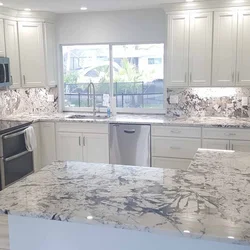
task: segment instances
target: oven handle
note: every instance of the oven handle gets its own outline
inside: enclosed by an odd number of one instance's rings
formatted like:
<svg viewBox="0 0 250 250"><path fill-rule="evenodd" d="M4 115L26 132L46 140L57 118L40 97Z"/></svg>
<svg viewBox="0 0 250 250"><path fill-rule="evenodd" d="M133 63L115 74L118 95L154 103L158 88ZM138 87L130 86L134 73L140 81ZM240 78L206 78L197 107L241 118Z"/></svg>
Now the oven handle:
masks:
<svg viewBox="0 0 250 250"><path fill-rule="evenodd" d="M6 72L6 68L4 63L1 65L3 65L4 73L4 83L5 83L7 79Z"/></svg>
<svg viewBox="0 0 250 250"><path fill-rule="evenodd" d="M5 159L3 160L6 162L8 162L21 157L29 153L30 153L30 151L26 151L18 154Z"/></svg>
<svg viewBox="0 0 250 250"><path fill-rule="evenodd" d="M3 139L7 139L15 137L25 133L25 128L24 130L11 134L10 134L3 136Z"/></svg>

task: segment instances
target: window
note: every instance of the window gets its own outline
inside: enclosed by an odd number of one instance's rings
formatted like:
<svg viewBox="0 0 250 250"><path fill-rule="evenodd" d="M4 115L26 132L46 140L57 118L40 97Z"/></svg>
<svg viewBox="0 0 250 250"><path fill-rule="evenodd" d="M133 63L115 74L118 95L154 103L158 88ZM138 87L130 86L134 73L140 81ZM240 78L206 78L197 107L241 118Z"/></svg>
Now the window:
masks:
<svg viewBox="0 0 250 250"><path fill-rule="evenodd" d="M109 49L109 45L83 45L81 46L63 46L63 52L64 94L64 107L69 109L72 108L93 107L93 93L89 93L88 86L91 81L95 84L96 94L96 107L103 107L103 94L109 94L110 78L110 68Z"/></svg>
<svg viewBox="0 0 250 250"><path fill-rule="evenodd" d="M133 45L86 45L62 46L63 58L64 110L81 110L90 109L93 105L93 93L89 92L88 86L90 82L94 83L96 90L96 106L101 107L105 106L106 97L105 94L110 94L111 87L113 86L113 94L116 99L116 104L119 112L131 110L131 112L138 110L163 110L164 106L164 67L163 63L164 53L164 44L137 44ZM112 73L110 69L111 61L113 66ZM109 58L111 53L113 58Z"/></svg>

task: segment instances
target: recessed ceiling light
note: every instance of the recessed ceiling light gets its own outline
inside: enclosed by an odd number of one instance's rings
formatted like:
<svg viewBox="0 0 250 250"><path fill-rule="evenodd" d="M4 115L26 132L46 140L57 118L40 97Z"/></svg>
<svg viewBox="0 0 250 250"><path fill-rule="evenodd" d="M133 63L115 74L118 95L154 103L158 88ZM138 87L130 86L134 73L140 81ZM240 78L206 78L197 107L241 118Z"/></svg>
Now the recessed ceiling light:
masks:
<svg viewBox="0 0 250 250"><path fill-rule="evenodd" d="M3 3L0 2L0 6L3 6Z"/></svg>
<svg viewBox="0 0 250 250"><path fill-rule="evenodd" d="M80 9L84 11L85 10L87 10L87 7L81 7Z"/></svg>
<svg viewBox="0 0 250 250"><path fill-rule="evenodd" d="M31 11L31 9L29 8L24 8L24 11Z"/></svg>

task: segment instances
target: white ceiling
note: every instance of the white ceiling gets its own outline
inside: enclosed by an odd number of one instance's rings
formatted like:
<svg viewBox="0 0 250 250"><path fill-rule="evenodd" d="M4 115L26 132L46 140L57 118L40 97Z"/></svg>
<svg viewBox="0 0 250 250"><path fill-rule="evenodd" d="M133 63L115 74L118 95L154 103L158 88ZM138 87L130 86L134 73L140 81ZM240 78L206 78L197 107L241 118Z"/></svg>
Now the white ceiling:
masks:
<svg viewBox="0 0 250 250"><path fill-rule="evenodd" d="M49 11L57 13L65 13L80 12L80 7L84 6L88 7L88 11L99 11L116 10L137 9L157 7L161 6L161 4L185 2L185 0L0 0L4 5L4 7L14 8L15 9L22 10L25 8L29 8L33 10L45 11Z"/></svg>

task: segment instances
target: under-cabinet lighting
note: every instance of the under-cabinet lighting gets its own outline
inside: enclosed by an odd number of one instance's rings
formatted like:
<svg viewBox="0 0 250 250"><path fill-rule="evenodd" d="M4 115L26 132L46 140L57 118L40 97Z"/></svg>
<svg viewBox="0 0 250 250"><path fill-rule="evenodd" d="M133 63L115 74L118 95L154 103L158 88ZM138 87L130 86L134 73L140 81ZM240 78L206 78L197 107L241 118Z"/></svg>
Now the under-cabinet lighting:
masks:
<svg viewBox="0 0 250 250"><path fill-rule="evenodd" d="M234 237L232 236L228 236L228 239L234 239Z"/></svg>
<svg viewBox="0 0 250 250"><path fill-rule="evenodd" d="M3 3L0 2L0 6L3 6Z"/></svg>
<svg viewBox="0 0 250 250"><path fill-rule="evenodd" d="M24 11L31 11L31 9L29 8L24 8Z"/></svg>
<svg viewBox="0 0 250 250"><path fill-rule="evenodd" d="M93 216L87 216L88 221L89 220L92 220L93 218Z"/></svg>
<svg viewBox="0 0 250 250"><path fill-rule="evenodd" d="M189 234L190 234L190 231L189 230L185 230L182 232Z"/></svg>
<svg viewBox="0 0 250 250"><path fill-rule="evenodd" d="M80 9L84 11L85 10L87 10L87 7L81 7Z"/></svg>
<svg viewBox="0 0 250 250"><path fill-rule="evenodd" d="M186 2L193 2L195 0L186 0Z"/></svg>

